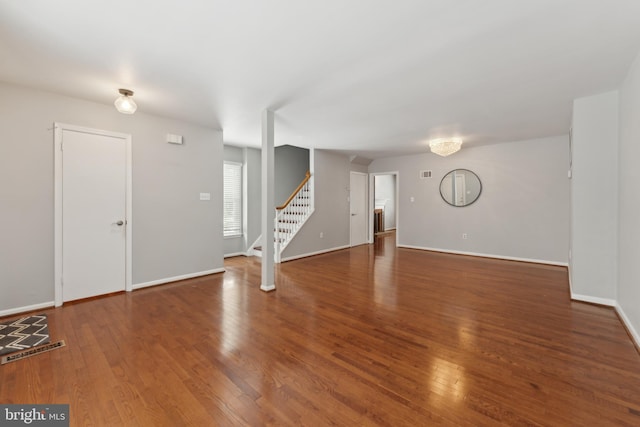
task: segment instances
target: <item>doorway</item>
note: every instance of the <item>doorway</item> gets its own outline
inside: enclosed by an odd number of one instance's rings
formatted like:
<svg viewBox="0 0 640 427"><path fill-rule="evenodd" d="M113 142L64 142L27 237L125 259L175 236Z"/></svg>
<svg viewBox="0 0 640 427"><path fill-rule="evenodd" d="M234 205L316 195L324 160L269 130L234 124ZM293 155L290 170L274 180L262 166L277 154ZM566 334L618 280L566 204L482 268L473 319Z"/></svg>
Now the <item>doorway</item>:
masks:
<svg viewBox="0 0 640 427"><path fill-rule="evenodd" d="M64 302L131 289L131 237L132 233L131 210L131 135L55 123L54 148L55 174L55 303L58 307Z"/></svg>
<svg viewBox="0 0 640 427"><path fill-rule="evenodd" d="M371 174L370 182L371 188L371 196L372 203L370 216L372 220L371 232L373 237L380 236L386 234L395 234L397 242L398 216L398 172L387 172L385 173L377 173Z"/></svg>

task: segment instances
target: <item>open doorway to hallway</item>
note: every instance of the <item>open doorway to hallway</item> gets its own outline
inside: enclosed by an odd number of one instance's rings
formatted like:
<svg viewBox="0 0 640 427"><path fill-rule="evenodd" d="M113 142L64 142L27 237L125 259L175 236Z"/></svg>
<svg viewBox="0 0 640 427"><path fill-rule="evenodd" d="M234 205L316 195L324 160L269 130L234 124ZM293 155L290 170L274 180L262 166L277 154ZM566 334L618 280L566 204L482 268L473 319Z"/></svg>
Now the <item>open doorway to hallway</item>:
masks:
<svg viewBox="0 0 640 427"><path fill-rule="evenodd" d="M397 201L398 185L398 176L397 172L372 174L371 180L373 197L372 196L373 206L372 218L373 228L372 233L375 241L380 236L385 236L392 235L394 242L396 241L396 233L398 226L398 205Z"/></svg>

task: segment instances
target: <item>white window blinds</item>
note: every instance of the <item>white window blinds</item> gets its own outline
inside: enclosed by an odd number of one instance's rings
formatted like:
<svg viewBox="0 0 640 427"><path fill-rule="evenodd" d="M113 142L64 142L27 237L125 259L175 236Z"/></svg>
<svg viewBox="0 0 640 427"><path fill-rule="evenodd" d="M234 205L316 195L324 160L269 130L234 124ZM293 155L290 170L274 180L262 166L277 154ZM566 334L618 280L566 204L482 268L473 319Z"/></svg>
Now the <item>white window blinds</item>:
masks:
<svg viewBox="0 0 640 427"><path fill-rule="evenodd" d="M224 202L223 229L224 237L238 236L242 234L242 165L238 163L228 162L224 162L224 188L223 192Z"/></svg>

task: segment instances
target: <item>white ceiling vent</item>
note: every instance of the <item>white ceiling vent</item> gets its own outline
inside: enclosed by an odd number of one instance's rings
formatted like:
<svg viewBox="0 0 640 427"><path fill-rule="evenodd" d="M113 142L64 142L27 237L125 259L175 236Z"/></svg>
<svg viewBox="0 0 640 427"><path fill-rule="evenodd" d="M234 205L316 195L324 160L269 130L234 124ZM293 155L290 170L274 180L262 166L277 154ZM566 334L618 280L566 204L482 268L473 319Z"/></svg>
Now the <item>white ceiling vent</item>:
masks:
<svg viewBox="0 0 640 427"><path fill-rule="evenodd" d="M420 178L423 179L431 178L432 176L432 171L430 170L422 170L424 171L420 171Z"/></svg>

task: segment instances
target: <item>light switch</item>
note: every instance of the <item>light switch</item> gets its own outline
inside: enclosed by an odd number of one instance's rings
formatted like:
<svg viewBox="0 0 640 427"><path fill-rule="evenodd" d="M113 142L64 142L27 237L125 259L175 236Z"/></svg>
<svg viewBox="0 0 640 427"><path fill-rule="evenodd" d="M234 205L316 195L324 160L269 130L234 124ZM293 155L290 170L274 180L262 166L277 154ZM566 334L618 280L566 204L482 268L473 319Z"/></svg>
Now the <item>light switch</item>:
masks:
<svg viewBox="0 0 640 427"><path fill-rule="evenodd" d="M211 200L211 196L210 193L200 193L200 200Z"/></svg>

